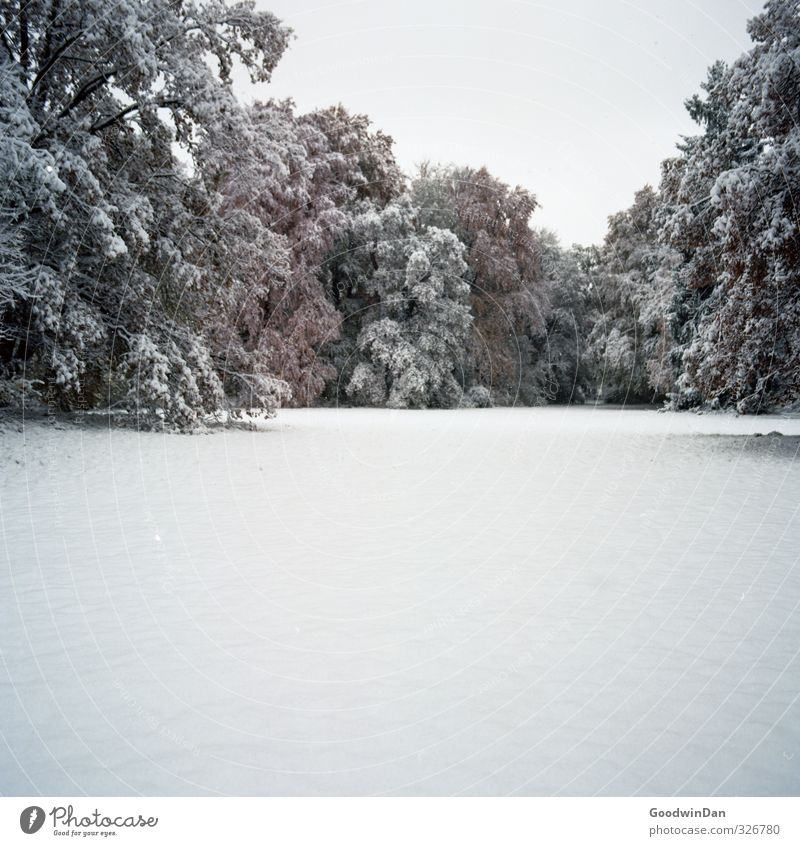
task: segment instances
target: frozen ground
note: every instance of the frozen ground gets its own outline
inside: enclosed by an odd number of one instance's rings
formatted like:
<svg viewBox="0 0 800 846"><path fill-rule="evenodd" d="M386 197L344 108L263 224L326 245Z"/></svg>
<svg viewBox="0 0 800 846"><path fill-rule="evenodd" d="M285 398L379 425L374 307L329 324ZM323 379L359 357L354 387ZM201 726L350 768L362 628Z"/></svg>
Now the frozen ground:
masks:
<svg viewBox="0 0 800 846"><path fill-rule="evenodd" d="M800 524L799 419L660 414L652 411L552 408L445 412L303 410L284 412L263 432L173 436L39 424L0 433L0 794L36 794L800 794Z"/></svg>

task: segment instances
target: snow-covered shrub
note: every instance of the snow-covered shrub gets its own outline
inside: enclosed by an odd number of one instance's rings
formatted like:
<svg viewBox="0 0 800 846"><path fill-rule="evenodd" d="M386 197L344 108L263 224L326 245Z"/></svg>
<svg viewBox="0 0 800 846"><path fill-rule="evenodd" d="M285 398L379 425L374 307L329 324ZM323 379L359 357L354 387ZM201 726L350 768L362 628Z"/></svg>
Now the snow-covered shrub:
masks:
<svg viewBox="0 0 800 846"><path fill-rule="evenodd" d="M355 368L345 390L348 398L356 405L371 406L385 406L387 398L385 374L374 366L365 362L360 362Z"/></svg>
<svg viewBox="0 0 800 846"><path fill-rule="evenodd" d="M472 386L465 394L462 403L463 406L469 408L488 408L492 406L490 391L485 386Z"/></svg>

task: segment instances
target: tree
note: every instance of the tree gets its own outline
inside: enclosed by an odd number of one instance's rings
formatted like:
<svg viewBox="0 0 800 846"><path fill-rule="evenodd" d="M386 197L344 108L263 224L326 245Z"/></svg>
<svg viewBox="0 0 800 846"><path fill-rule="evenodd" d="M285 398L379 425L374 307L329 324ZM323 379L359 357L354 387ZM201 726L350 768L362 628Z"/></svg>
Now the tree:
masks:
<svg viewBox="0 0 800 846"><path fill-rule="evenodd" d="M546 289L547 308L544 329L530 338L527 366L522 369L530 383L523 388L523 394L534 396L540 395L549 403L582 403L590 395L592 383L592 371L586 352L588 334L590 330L590 305L593 286L592 281L590 251L576 246L571 249L563 249L553 233L539 230L538 239L542 253L542 272Z"/></svg>
<svg viewBox="0 0 800 846"><path fill-rule="evenodd" d="M368 201L364 202L329 265L329 283L344 310L349 331L331 357L339 363L338 391L355 404L382 405L399 408L448 407L460 405L464 386L463 357L470 330L469 287L465 280L464 246L452 232L432 226L421 226L409 196L404 196L380 209Z"/></svg>
<svg viewBox="0 0 800 846"><path fill-rule="evenodd" d="M649 185L636 193L632 207L609 217L608 233L598 255L590 282L596 304L592 329L587 340L589 356L593 361L599 395L611 402L652 402L666 397L674 383L671 327L674 292L672 272L679 260L677 253L659 243L660 196Z"/></svg>
<svg viewBox="0 0 800 846"><path fill-rule="evenodd" d="M282 237L287 253L288 277L271 288L260 315L269 367L289 385L296 405L313 405L336 372L319 353L321 347L338 337L340 317L320 281L321 265L347 227L352 207L361 199L383 203L401 191L402 177L391 152L392 139L380 132L371 134L367 117L350 114L340 106L296 117L291 102L255 104L250 111L254 132L251 143L242 150L231 150L228 162L235 164L226 189L233 204L258 218L271 232Z"/></svg>
<svg viewBox="0 0 800 846"><path fill-rule="evenodd" d="M512 189L483 169L422 167L412 184L412 196L424 224L448 229L466 244L473 326L469 346L469 380L489 388L496 403L512 403L518 400L529 404L542 401L543 396L538 389L526 390L533 384L524 370L528 365L527 338L544 331L548 306L546 289L541 268L541 250L530 222L537 203L531 193L519 187Z"/></svg>
<svg viewBox="0 0 800 846"><path fill-rule="evenodd" d="M684 256L678 279L679 304L685 321L681 337L683 347L678 402L705 401L723 406L733 404L741 412L753 412L796 401L800 395L800 220L796 203L800 180L800 7L796 1L770 0L762 13L747 25L755 46L728 67L719 63L710 68L704 98L694 97L686 105L704 132L683 142L680 156L666 164L662 188L666 208L662 237Z"/></svg>
<svg viewBox="0 0 800 846"><path fill-rule="evenodd" d="M228 384L202 317L217 296L207 260L225 227L220 199L174 157L173 144L181 147L193 168L207 132L224 125L234 135L244 127L241 109L230 91L229 76L234 59L243 63L256 80L267 80L290 35L272 14L254 11L251 3L124 0L108 8L88 0L4 4L2 39L3 155L15 163L0 174L4 224L3 261L15 267L3 297L2 368L6 383L24 387L28 396L48 397L64 408L118 401L146 422L164 421L187 427L224 404ZM257 359L242 362L242 371L232 379L234 395L248 382L248 399L268 411L275 406L282 388ZM230 273L256 272L245 262L233 262ZM266 284L260 271L253 284Z"/></svg>

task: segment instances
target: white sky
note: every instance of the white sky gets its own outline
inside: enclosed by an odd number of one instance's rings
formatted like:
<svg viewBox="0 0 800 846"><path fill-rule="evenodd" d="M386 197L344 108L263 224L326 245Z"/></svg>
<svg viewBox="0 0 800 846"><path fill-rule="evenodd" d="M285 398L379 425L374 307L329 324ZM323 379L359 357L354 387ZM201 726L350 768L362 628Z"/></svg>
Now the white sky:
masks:
<svg viewBox="0 0 800 846"><path fill-rule="evenodd" d="M718 58L731 60L750 45L745 22L762 8L761 0L560 0L542 3L523 0L355 0L346 3L323 0L256 0L259 7L269 9L294 28L296 36L268 86L253 87L239 79L236 87L243 99L292 96L301 111L341 102L351 111L369 114L374 125L394 137L396 158L408 172L421 160L486 166L501 179L533 190L540 203L533 224L554 229L566 244L598 242L604 235L607 215L631 204L633 192L647 182L657 185L660 161L673 154L679 135L696 131L683 106L684 99L698 91L708 65Z"/></svg>

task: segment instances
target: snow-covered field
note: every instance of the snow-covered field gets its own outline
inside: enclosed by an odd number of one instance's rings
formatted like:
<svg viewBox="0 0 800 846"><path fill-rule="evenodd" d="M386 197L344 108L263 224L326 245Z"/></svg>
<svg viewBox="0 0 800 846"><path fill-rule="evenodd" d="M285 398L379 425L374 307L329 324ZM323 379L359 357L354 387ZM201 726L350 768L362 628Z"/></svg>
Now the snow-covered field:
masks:
<svg viewBox="0 0 800 846"><path fill-rule="evenodd" d="M0 649L0 792L7 794L800 794L800 471L800 420L555 407L542 409L407 412L321 409L283 412L262 431L177 436L41 423L0 433Z"/></svg>

